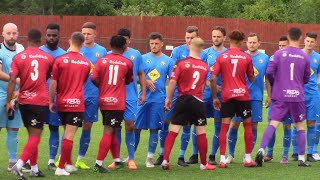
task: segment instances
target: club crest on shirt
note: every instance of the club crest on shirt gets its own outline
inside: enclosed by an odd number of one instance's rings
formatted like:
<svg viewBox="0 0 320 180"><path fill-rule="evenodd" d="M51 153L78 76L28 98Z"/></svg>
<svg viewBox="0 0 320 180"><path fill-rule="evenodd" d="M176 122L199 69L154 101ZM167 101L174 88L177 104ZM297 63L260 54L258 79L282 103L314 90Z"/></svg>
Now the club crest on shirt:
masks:
<svg viewBox="0 0 320 180"><path fill-rule="evenodd" d="M255 77L259 75L259 71L254 67L253 66L254 71L254 75Z"/></svg>
<svg viewBox="0 0 320 180"><path fill-rule="evenodd" d="M259 61L262 65L263 61L261 58Z"/></svg>
<svg viewBox="0 0 320 180"><path fill-rule="evenodd" d="M130 59L133 60L135 59L135 56L131 56Z"/></svg>
<svg viewBox="0 0 320 180"><path fill-rule="evenodd" d="M284 52L282 55L284 57L288 56L286 55L288 54Z"/></svg>
<svg viewBox="0 0 320 180"><path fill-rule="evenodd" d="M105 59L103 59L102 63L105 64L107 63L107 60Z"/></svg>
<svg viewBox="0 0 320 180"><path fill-rule="evenodd" d="M317 63L317 60L315 59L312 61L315 63Z"/></svg>
<svg viewBox="0 0 320 180"><path fill-rule="evenodd" d="M224 60L226 58L228 58L228 55L223 55Z"/></svg>
<svg viewBox="0 0 320 180"><path fill-rule="evenodd" d="M163 61L159 64L163 65L161 66L165 66L166 63Z"/></svg>
<svg viewBox="0 0 320 180"><path fill-rule="evenodd" d="M148 75L150 79L150 80L155 81L159 78L161 77L161 76L157 69L154 69L148 73Z"/></svg>
<svg viewBox="0 0 320 180"><path fill-rule="evenodd" d="M213 64L210 68L211 72L214 68Z"/></svg>
<svg viewBox="0 0 320 180"><path fill-rule="evenodd" d="M68 59L63 59L64 64L65 63L68 63Z"/></svg>
<svg viewBox="0 0 320 180"><path fill-rule="evenodd" d="M22 54L24 55L21 55L21 59L26 59L26 55Z"/></svg>
<svg viewBox="0 0 320 180"><path fill-rule="evenodd" d="M190 64L185 64L185 67L188 68L190 67Z"/></svg>
<svg viewBox="0 0 320 180"><path fill-rule="evenodd" d="M96 57L100 57L100 54L98 52L94 55L96 55Z"/></svg>

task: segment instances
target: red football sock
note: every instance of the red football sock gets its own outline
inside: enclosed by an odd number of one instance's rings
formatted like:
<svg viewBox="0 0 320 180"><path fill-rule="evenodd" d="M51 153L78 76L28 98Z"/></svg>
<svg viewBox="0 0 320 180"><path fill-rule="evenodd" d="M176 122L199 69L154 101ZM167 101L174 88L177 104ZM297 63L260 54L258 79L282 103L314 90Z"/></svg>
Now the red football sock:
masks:
<svg viewBox="0 0 320 180"><path fill-rule="evenodd" d="M245 146L245 153L247 154L251 154L252 150L253 142L252 124L251 122L244 122L243 124L244 128L244 132Z"/></svg>
<svg viewBox="0 0 320 180"><path fill-rule="evenodd" d="M220 153L220 155L225 155L226 151L226 144L227 134L229 129L229 125L231 124L227 123L229 124L225 123L222 123L221 130L219 136Z"/></svg>
<svg viewBox="0 0 320 180"><path fill-rule="evenodd" d="M112 137L112 140L110 149L113 159L119 158L120 156L119 150L119 146L116 134L115 132Z"/></svg>
<svg viewBox="0 0 320 180"><path fill-rule="evenodd" d="M167 136L165 141L164 148L164 153L163 160L167 160L168 163L169 161L169 157L173 146L176 138L178 134L179 133L177 133L170 131Z"/></svg>
<svg viewBox="0 0 320 180"><path fill-rule="evenodd" d="M26 162L33 157L35 153L37 148L38 148L38 144L40 143L40 137L38 136L29 136L29 138L27 144L26 144L20 157L20 158L24 163Z"/></svg>
<svg viewBox="0 0 320 180"><path fill-rule="evenodd" d="M206 161L207 155L208 143L206 135L206 133L198 135L197 134L198 147L200 155L201 164L206 165L207 163L207 159Z"/></svg>
<svg viewBox="0 0 320 180"><path fill-rule="evenodd" d="M33 166L37 165L38 155L38 148L39 147L35 148L35 152L34 153L30 158L30 165Z"/></svg>
<svg viewBox="0 0 320 180"><path fill-rule="evenodd" d="M103 161L107 155L108 152L110 148L112 140L112 135L105 133L104 133L100 141L99 149L97 157L97 160L99 160Z"/></svg>
<svg viewBox="0 0 320 180"><path fill-rule="evenodd" d="M61 155L59 164L59 168L63 169L66 163L68 163L69 164L71 160L71 156L73 145L73 141L71 140L65 139L64 138L62 142ZM72 162L71 163L72 165Z"/></svg>

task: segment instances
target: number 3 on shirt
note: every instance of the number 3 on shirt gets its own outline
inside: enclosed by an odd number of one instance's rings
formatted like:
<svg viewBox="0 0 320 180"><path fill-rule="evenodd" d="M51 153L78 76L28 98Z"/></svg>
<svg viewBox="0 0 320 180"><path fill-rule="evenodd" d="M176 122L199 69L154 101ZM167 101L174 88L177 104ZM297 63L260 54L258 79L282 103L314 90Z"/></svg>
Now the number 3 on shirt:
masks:
<svg viewBox="0 0 320 180"><path fill-rule="evenodd" d="M193 74L193 78L195 78L195 79L191 87L191 89L195 89L196 87L197 82L199 81L200 75L199 71L195 71Z"/></svg>
<svg viewBox="0 0 320 180"><path fill-rule="evenodd" d="M39 64L37 60L32 60L31 65L33 67L34 67L33 71L35 71L30 73L31 77L32 80L35 81L38 79L39 75L39 73L38 68Z"/></svg>
<svg viewBox="0 0 320 180"><path fill-rule="evenodd" d="M231 63L234 64L232 73L232 77L235 77L237 65L238 63L238 59L231 59Z"/></svg>

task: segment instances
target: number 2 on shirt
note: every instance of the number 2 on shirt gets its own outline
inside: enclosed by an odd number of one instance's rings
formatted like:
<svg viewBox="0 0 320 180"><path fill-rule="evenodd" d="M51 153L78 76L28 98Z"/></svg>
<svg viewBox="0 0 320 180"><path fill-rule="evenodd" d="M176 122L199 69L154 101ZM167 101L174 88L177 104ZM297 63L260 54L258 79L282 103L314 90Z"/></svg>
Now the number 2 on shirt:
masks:
<svg viewBox="0 0 320 180"><path fill-rule="evenodd" d="M231 59L231 63L234 64L232 73L232 77L235 77L237 65L238 63L238 59Z"/></svg>
<svg viewBox="0 0 320 180"><path fill-rule="evenodd" d="M200 75L199 71L195 71L193 74L193 78L195 78L195 79L191 87L191 89L195 89L196 87L197 82L199 81Z"/></svg>

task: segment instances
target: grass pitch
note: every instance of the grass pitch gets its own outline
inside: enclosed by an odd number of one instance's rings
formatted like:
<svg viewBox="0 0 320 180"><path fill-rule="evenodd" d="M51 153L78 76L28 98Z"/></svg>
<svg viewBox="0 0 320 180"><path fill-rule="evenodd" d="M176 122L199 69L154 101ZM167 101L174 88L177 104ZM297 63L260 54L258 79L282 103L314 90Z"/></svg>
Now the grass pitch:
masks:
<svg viewBox="0 0 320 180"><path fill-rule="evenodd" d="M225 169L217 169L213 171L199 171L199 165L192 165L188 167L181 167L176 164L178 158L180 143L180 135L176 140L176 142L170 157L171 167L171 171L163 171L160 167L150 168L145 168L145 163L147 152L149 132L142 131L140 143L136 155L136 162L138 166L138 170L132 171L126 167L122 169L112 171L111 173L105 174L94 173L93 170L79 170L78 172L67 177L59 177L54 175L54 171L48 171L47 165L49 154L48 144L49 136L49 128L45 126L39 150L39 161L38 159L39 168L46 174L46 178L41 179L45 179L103 179L185 179L269 179L319 179L319 174L320 162L312 163L311 168L298 167L297 162L289 161L289 165L280 165L282 150L282 143L283 131L282 127L278 128L276 143L274 150L274 160L264 164L263 168L244 168L242 162L242 158L244 155L244 149L243 127L240 127L237 145L235 155L235 162L231 164ZM100 140L103 130L100 118L99 122L95 123L92 130L92 139L85 160L89 166L94 166ZM12 174L7 172L8 158L5 142L5 128L0 131L0 179L18 179ZM259 124L257 143L253 151L252 156L254 159L258 148L263 132L267 125L266 110L264 107L264 118L263 122ZM19 143L18 158L21 153L23 147L27 139L27 130L24 128L19 131ZM207 134L209 144L208 157L211 150L211 145L214 128L213 119L208 119ZM74 141L73 159L74 163L77 157L79 141L81 129L79 129ZM127 157L127 153L123 128L121 151L121 158ZM192 155L192 149L191 138L185 158L186 160ZM109 153L103 165L106 166L112 162L111 154ZM155 160L158 156L159 150L159 144L154 158ZM62 127L59 132L62 134ZM27 179L29 175L25 173ZM217 156L219 158L219 150Z"/></svg>

